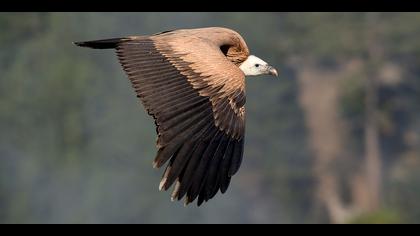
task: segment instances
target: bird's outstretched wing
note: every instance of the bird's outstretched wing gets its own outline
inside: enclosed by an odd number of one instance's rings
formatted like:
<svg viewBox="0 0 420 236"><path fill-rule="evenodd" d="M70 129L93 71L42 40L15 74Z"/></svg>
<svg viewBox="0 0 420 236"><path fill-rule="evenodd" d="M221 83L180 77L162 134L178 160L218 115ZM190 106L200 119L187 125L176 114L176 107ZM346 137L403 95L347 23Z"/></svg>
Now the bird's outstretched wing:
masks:
<svg viewBox="0 0 420 236"><path fill-rule="evenodd" d="M174 38L171 32L149 36L134 37L76 43L77 45L94 48L116 48L118 57L136 92L149 114L154 117L158 136L157 142L158 152L154 162L154 167L160 167L169 161L163 175L159 188L166 190L175 183L172 198L179 200L186 196L186 204L190 203L198 197L197 205L212 198L219 190L223 193L227 190L232 176L237 172L242 161L244 145L245 115L245 87L244 74L235 64L240 63L242 59L246 59L247 55L236 56L241 49L245 48L247 53L246 45L238 45L243 47L235 48L235 43L224 45L220 45L199 35L178 35ZM234 41L239 39L233 35Z"/></svg>

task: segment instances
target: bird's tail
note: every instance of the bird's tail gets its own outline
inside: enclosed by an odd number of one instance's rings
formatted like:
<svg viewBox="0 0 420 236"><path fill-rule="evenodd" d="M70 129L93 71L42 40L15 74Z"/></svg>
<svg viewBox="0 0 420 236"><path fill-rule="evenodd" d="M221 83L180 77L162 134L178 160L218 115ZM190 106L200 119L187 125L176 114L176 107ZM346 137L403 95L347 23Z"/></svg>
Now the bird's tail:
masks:
<svg viewBox="0 0 420 236"><path fill-rule="evenodd" d="M90 41L78 42L74 42L75 45L82 47L86 47L96 49L113 49L117 47L118 45L124 38L113 38L111 39L98 40Z"/></svg>

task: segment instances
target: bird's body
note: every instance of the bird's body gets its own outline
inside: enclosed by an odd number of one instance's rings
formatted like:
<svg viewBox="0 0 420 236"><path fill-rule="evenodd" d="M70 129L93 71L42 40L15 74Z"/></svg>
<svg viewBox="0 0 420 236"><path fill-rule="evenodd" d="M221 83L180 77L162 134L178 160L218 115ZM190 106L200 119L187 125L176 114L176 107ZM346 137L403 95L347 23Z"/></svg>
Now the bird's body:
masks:
<svg viewBox="0 0 420 236"><path fill-rule="evenodd" d="M255 56L250 56L248 48L244 40L237 32L226 28L212 27L211 28L189 29L168 31L148 36L137 36L75 43L79 46L101 49L114 48L122 65L136 92L149 114L154 117L158 136L157 142L158 152L154 162L154 167L160 167L169 161L158 188L166 190L175 183L172 198L180 200L185 196L186 203L190 203L198 197L198 205L212 198L219 190L223 193L227 190L232 176L237 172L242 161L244 145L245 119L245 75L277 74L274 68Z"/></svg>

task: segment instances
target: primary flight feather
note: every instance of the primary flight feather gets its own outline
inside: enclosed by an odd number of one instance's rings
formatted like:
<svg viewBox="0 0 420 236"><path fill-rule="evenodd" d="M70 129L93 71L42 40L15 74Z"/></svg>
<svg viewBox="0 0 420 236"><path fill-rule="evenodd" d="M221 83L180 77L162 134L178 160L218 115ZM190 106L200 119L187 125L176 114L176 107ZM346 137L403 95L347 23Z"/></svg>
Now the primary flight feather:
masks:
<svg viewBox="0 0 420 236"><path fill-rule="evenodd" d="M223 193L227 190L232 176L238 171L242 161L244 145L245 119L245 76L268 74L277 76L277 71L262 60L249 54L248 48L242 37L236 32L230 29L217 27L184 29L163 32L148 36L136 36L74 43L79 46L100 49L115 49L120 62L139 98L147 111L155 120L158 137L157 142L158 151L153 163L154 167L158 168L168 162L158 189L166 190L176 183L170 198L180 200L185 196L185 204L192 202L198 197L197 206L214 197L219 190Z"/></svg>

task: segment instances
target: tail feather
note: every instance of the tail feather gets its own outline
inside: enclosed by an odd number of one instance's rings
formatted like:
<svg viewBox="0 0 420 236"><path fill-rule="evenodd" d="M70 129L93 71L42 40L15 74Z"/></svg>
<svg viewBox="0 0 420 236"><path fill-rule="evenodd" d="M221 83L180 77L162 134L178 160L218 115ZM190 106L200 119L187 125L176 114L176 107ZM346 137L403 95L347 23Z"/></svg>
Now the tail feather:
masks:
<svg viewBox="0 0 420 236"><path fill-rule="evenodd" d="M96 49L113 49L117 47L118 45L124 38L114 38L112 39L96 40L92 41L76 42L73 43L76 45L82 47L86 47Z"/></svg>

